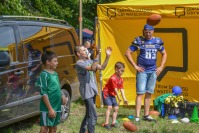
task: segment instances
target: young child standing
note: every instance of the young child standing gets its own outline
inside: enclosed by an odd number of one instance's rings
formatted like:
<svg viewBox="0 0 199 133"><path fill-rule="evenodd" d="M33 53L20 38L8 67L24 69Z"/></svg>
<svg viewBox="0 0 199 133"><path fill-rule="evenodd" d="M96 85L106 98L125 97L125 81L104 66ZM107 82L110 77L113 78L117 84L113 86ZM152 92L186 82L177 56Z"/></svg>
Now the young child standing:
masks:
<svg viewBox="0 0 199 133"><path fill-rule="evenodd" d="M44 63L44 68L40 74L39 78L37 80L36 85L40 87L41 90L40 93L42 96L40 102L40 127L41 125L40 133L47 133L47 132L51 133L55 133L57 129L57 125L60 123L61 111L61 103L66 104L66 98L63 94L62 96L59 79L57 73L53 70L55 70L58 64L57 57L55 53L49 51L45 51L47 52L43 53L41 58L43 65Z"/></svg>
<svg viewBox="0 0 199 133"><path fill-rule="evenodd" d="M95 75L95 71L100 69L101 70L105 69L106 67L112 51L112 50L109 46L106 50L106 56L105 60L102 65L97 64L97 60L89 60L87 57L86 48L82 45L78 46L76 46L75 50L75 54L77 55L79 59L76 64L76 66L78 77L80 84L79 90L81 96L84 101L86 108L86 113L81 125L79 133L84 133L88 130L89 133L94 133L95 131L95 126L97 119L97 115L95 105L95 98L98 93L97 85Z"/></svg>
<svg viewBox="0 0 199 133"><path fill-rule="evenodd" d="M104 127L108 129L111 129L111 127L116 127L116 120L119 108L116 99L115 95L116 96L117 96L119 104L120 104L121 100L121 99L118 93L118 90L122 91L121 92L124 103L124 105L128 105L128 101L126 99L123 87L123 81L122 77L121 77L124 71L125 67L125 65L121 62L117 62L115 65L115 72L109 79L103 90L103 99L106 106L107 104L107 107L105 119L105 124L103 124ZM112 123L110 127L109 123L109 119L110 113L113 107L114 109L112 120Z"/></svg>

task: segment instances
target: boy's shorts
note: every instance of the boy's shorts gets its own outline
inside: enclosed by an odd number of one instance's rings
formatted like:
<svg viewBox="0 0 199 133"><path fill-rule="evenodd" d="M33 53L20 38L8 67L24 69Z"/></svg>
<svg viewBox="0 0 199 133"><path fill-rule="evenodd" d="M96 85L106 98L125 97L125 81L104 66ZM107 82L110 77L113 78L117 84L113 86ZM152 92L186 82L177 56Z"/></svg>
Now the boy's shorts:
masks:
<svg viewBox="0 0 199 133"><path fill-rule="evenodd" d="M118 106L117 101L115 97L116 96L112 96L108 95L105 97L103 92L102 91L103 97L103 101L105 105L110 106Z"/></svg>
<svg viewBox="0 0 199 133"><path fill-rule="evenodd" d="M56 126L60 123L61 117L61 112L56 112L56 117L55 118L51 118L48 116L48 112L41 112L40 115L40 126L48 126L52 127Z"/></svg>
<svg viewBox="0 0 199 133"><path fill-rule="evenodd" d="M152 72L147 72L139 73L138 71L136 79L137 80L136 83L136 93L139 94L145 94L147 92L153 94L154 92L156 82L157 76L155 71L150 71Z"/></svg>

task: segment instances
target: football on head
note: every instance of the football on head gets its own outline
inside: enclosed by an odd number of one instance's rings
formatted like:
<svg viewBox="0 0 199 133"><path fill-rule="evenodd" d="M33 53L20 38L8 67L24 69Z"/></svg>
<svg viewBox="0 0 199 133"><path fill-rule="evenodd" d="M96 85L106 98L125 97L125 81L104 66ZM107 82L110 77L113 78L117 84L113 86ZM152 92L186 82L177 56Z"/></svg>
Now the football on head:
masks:
<svg viewBox="0 0 199 133"><path fill-rule="evenodd" d="M154 26L160 23L161 19L161 15L157 14L154 14L150 15L147 19L147 24L151 26Z"/></svg>

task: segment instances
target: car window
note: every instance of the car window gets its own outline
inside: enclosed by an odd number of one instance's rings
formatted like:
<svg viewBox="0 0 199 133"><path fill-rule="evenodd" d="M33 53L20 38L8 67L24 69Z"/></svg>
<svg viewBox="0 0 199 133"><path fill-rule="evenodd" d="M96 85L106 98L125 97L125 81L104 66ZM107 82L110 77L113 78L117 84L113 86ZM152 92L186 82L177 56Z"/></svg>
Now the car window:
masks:
<svg viewBox="0 0 199 133"><path fill-rule="evenodd" d="M38 26L20 26L19 28L21 36L21 37L23 40L35 35L41 31L42 27Z"/></svg>
<svg viewBox="0 0 199 133"><path fill-rule="evenodd" d="M1 39L0 43L0 47L3 48L7 48L8 46L9 45L14 43L15 42L14 33L13 35L14 32L12 27L0 27L0 34L1 32L0 37L0 41Z"/></svg>
<svg viewBox="0 0 199 133"><path fill-rule="evenodd" d="M62 75L64 71L64 76L72 74L71 75L73 76L69 77L72 79L74 76L73 71L68 71L67 69L73 70L75 62L76 62L75 55L73 51L74 51L75 42L73 38L73 34L68 30L70 29L58 28L54 27L50 27L51 39L51 47L46 47L45 46L46 50L50 50L52 46L54 51L57 55L58 56L58 60L59 64L57 70L58 74Z"/></svg>
<svg viewBox="0 0 199 133"><path fill-rule="evenodd" d="M5 51L9 53L11 61L10 66L8 66L0 68L0 72L7 72L5 73L1 73L0 78L0 106L9 103L14 102L18 100L17 93L18 95L18 87L20 87L21 86L20 81L21 83L21 78L16 73L19 71L15 71L13 70L17 68L11 63L15 63L13 62L17 61L16 43L15 39L14 30L11 26L0 26L0 49L1 51ZM7 119L6 117L5 119Z"/></svg>
<svg viewBox="0 0 199 133"><path fill-rule="evenodd" d="M74 54L73 50L75 45L75 43L72 35L67 29L63 29L59 28L50 27L51 37L51 45L54 45L54 49L57 55L60 56L70 56Z"/></svg>
<svg viewBox="0 0 199 133"><path fill-rule="evenodd" d="M16 61L16 44L15 40L14 31L12 27L7 26L4 26L0 27L0 50L7 51L10 55L11 59L11 63L13 61Z"/></svg>
<svg viewBox="0 0 199 133"><path fill-rule="evenodd" d="M25 62L27 63L26 70L25 70L27 74L25 80L26 91L24 99L38 95L39 95L39 88L35 86L35 82L37 79L42 69L42 64L40 60L41 58L41 56L44 51L44 47L49 46L50 46L50 32L48 27L46 26L19 26L20 35L22 40L21 44L24 46L24 54Z"/></svg>

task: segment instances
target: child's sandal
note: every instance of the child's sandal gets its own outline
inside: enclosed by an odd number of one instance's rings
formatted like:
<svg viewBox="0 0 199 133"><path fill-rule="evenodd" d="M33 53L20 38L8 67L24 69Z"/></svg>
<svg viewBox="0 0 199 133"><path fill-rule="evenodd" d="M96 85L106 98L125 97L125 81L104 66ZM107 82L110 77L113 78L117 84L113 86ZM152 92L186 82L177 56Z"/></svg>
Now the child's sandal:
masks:
<svg viewBox="0 0 199 133"><path fill-rule="evenodd" d="M112 124L111 123L111 127L115 127L116 129L117 125L116 123Z"/></svg>
<svg viewBox="0 0 199 133"><path fill-rule="evenodd" d="M108 124L102 124L103 127L109 130L111 129L110 125Z"/></svg>

